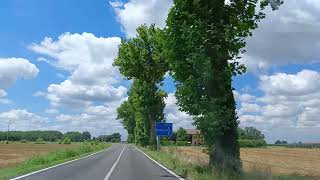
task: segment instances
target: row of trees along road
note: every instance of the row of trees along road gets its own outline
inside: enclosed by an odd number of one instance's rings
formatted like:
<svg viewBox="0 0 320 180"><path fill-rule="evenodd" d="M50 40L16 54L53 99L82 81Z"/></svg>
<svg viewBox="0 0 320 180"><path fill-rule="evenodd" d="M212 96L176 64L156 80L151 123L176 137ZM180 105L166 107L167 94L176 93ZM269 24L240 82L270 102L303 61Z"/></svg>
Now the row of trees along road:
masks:
<svg viewBox="0 0 320 180"><path fill-rule="evenodd" d="M45 141L50 141L52 142L60 140L67 137L73 142L80 142L82 141L91 139L91 135L90 132L82 132L84 133L76 132L67 132L63 134L62 132L58 131L18 131L2 132L0 130L0 141L4 141L7 140L7 134L8 136L8 140L11 141L17 141L24 140L31 141L35 141L40 138L44 140Z"/></svg>
<svg viewBox="0 0 320 180"><path fill-rule="evenodd" d="M152 25L148 28L145 24L138 28L136 37L128 40L124 40L120 46L118 57L115 61L114 65L119 67L121 73L128 79L132 80L132 86L129 92L129 98L118 109L118 117L128 131L130 141L143 145L155 146L154 121L164 121L163 111L165 93L160 89L165 73L169 71L174 79L177 89L175 95L180 108L192 116L195 124L202 134L209 151L209 165L219 170L226 168L230 170L239 171L241 167L238 138L238 121L235 109L235 102L232 90L232 77L245 72L245 67L237 61L240 55L245 52L244 48L246 44L245 40L248 36L252 36L252 30L258 28L257 23L266 16L262 11L268 5L268 1L248 0L230 0L229 4L222 0L198 0L194 1L184 0L174 0L174 4L169 13L164 31Z"/></svg>

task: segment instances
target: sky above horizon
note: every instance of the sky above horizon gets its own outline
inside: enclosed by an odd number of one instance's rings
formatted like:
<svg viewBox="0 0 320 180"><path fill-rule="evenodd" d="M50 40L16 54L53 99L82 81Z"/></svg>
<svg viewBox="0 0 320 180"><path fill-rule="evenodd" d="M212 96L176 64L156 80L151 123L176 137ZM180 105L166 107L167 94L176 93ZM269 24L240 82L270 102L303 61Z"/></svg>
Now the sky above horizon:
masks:
<svg viewBox="0 0 320 180"><path fill-rule="evenodd" d="M111 65L117 56L118 48L122 38L131 38L135 36L135 29L141 24L149 24L154 23L161 28L165 27L165 21L173 0L133 0L119 1L96 0L92 1L84 0L27 0L1 0L0 5L0 131L6 131L9 119L11 123L10 130L58 130L63 132L72 131L90 131L94 136L119 132L126 138L126 133L121 124L116 118L116 109L127 97L127 92L130 87L130 82L123 79L117 68ZM241 62L247 66L247 74L235 77L233 83L239 119L240 127L255 126L265 134L267 141L271 143L278 139L294 142L320 142L320 65L320 5L318 0L285 0L285 4L281 6L279 11L266 10L267 18L259 23L259 27L247 41L247 53L242 55ZM164 89L168 94L165 111L167 121L174 123L175 130L179 127L192 128L192 118L184 112L179 111L174 95L175 89L172 77L166 77Z"/></svg>

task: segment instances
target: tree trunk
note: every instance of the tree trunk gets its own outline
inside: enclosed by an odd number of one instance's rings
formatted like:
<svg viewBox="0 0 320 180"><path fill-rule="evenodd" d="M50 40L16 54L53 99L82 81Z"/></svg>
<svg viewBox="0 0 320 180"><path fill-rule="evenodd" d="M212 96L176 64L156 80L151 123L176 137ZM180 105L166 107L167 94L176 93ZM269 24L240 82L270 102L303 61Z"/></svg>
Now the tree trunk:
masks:
<svg viewBox="0 0 320 180"><path fill-rule="evenodd" d="M212 62L212 78L209 82L208 94L212 105L212 107L208 107L208 111L212 114L210 121L214 121L216 123L209 123L206 128L211 128L216 130L214 131L220 131L217 133L210 131L206 131L210 133L208 133L206 139L209 140L209 166L219 170L229 170L238 172L241 168L240 151L238 140L238 131L237 133L238 122L235 109L236 109L234 97L232 90L232 76L228 70L228 64L227 59L221 58L217 58L221 60L216 60ZM225 54L219 57L227 57ZM219 54L216 52L212 54Z"/></svg>

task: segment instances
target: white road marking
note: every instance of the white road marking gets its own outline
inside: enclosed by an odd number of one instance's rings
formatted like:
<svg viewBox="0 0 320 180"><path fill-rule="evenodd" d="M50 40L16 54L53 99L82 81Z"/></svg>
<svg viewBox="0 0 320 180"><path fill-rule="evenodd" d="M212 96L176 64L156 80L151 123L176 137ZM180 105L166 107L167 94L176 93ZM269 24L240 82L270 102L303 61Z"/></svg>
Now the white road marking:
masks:
<svg viewBox="0 0 320 180"><path fill-rule="evenodd" d="M95 153L93 153L89 155L79 158L69 161L59 164L43 169L30 173L20 176L10 179L11 180L18 180L24 178L28 176L33 175L37 173L38 173L54 168L60 166L76 161L92 156L102 152L107 151L111 149L111 147L107 148L109 149L102 150Z"/></svg>
<svg viewBox="0 0 320 180"><path fill-rule="evenodd" d="M126 147L126 145L125 145L118 157L116 161L113 165L111 169L109 171L104 180L109 180L110 177L113 171L120 159L122 155L122 154L124 151Z"/></svg>
<svg viewBox="0 0 320 180"><path fill-rule="evenodd" d="M138 150L151 160L162 168L167 171L178 179L180 180L184 180L185 179L180 176L174 173L174 172L162 165L158 162L153 159L138 148L135 146Z"/></svg>

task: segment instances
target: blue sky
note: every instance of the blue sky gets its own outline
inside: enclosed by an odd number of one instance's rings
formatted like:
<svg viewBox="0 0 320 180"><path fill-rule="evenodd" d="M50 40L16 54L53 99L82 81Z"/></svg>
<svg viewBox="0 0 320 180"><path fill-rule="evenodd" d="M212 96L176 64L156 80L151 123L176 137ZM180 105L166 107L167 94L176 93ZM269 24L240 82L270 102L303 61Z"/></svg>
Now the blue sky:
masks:
<svg viewBox="0 0 320 180"><path fill-rule="evenodd" d="M9 118L12 122L12 128L16 130L43 129L57 129L65 132L73 130L83 131L88 130L94 134L120 132L125 136L126 132L115 118L115 109L126 97L126 92L130 86L130 82L123 80L117 69L111 66L121 38L130 38L135 36L135 29L138 25L155 23L159 27L164 27L167 13L172 4L172 0L156 0L152 1L144 0L115 1L97 0L92 1L84 0L31 0L27 1L19 0L1 0L0 6L0 130L4 130ZM269 143L281 138L292 142L302 141L315 142L320 141L320 121L316 116L320 111L320 54L318 50L320 46L320 34L318 30L320 26L320 6L313 0L293 0L284 4L278 12L272 12L267 8L267 18L260 23L260 28L254 32L254 36L248 39L247 52L240 61L248 67L248 73L234 78L235 95L237 103L240 126L256 126L264 132ZM173 78L167 77L164 88L170 94L166 100L167 106L165 111L168 121L172 122L178 127L192 128L192 118L185 113L179 111L175 103Z"/></svg>

